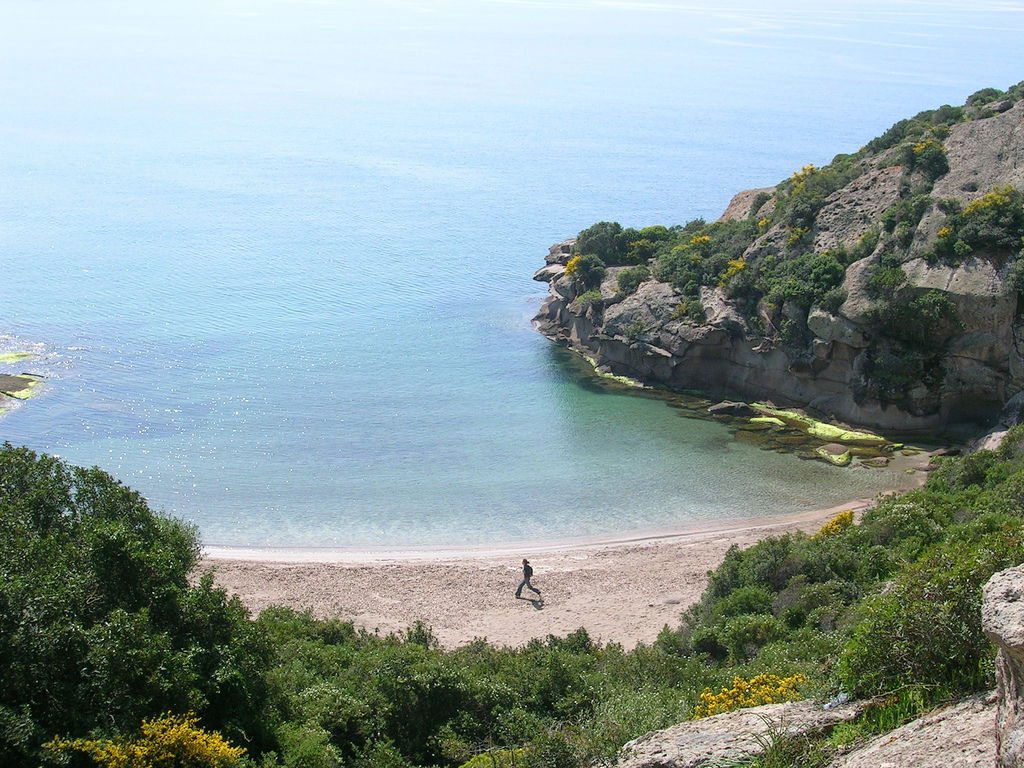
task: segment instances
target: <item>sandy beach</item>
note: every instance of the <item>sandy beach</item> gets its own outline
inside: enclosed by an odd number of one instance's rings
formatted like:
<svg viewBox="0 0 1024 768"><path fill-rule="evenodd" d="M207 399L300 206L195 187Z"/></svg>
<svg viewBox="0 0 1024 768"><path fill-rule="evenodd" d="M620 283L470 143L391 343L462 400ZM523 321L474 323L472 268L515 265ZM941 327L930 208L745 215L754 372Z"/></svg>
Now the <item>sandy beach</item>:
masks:
<svg viewBox="0 0 1024 768"><path fill-rule="evenodd" d="M664 625L676 626L681 612L699 598L707 583L707 573L718 565L730 546L748 547L763 538L795 530L813 532L841 510L867 508L873 501L862 499L824 510L770 520L739 522L714 529L692 530L659 537L602 543L499 550L373 553L288 550L209 550L199 569L213 569L216 583L237 594L253 613L275 604L313 612L316 617L350 620L360 627L385 634L403 630L419 619L425 622L445 647L453 648L480 637L498 645L515 646L549 634L562 636L583 626L596 640L618 642L628 648L653 641ZM523 556L529 558L535 570L533 582L542 592L543 602L514 598Z"/></svg>

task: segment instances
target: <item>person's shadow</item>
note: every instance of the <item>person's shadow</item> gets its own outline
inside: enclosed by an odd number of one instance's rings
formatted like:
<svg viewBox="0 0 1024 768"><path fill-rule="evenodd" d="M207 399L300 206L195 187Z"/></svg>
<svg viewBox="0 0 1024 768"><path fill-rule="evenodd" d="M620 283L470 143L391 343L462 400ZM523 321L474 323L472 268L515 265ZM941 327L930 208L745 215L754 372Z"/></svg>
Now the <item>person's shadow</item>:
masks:
<svg viewBox="0 0 1024 768"><path fill-rule="evenodd" d="M525 600L530 602L535 610L542 610L544 607L544 602L543 598L531 598L527 597L517 596L516 599Z"/></svg>

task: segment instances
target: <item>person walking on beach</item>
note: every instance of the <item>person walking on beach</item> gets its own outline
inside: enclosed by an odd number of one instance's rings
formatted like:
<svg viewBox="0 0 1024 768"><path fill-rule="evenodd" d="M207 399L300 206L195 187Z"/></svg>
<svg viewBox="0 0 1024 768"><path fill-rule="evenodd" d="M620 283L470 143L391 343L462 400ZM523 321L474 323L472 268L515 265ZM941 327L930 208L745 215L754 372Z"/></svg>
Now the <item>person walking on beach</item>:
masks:
<svg viewBox="0 0 1024 768"><path fill-rule="evenodd" d="M528 560L524 558L522 562L522 571L523 577L517 588L515 595L516 599L520 599L523 587L525 586L539 596L541 592L531 584L531 579L533 574L533 570Z"/></svg>

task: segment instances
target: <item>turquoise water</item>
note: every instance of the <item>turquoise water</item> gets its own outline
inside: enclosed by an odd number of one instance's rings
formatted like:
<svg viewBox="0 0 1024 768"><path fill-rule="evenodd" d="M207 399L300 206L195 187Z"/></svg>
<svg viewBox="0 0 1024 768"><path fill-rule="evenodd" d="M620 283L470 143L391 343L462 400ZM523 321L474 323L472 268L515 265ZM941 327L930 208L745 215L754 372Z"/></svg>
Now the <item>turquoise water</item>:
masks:
<svg viewBox="0 0 1024 768"><path fill-rule="evenodd" d="M735 190L774 183L803 165L854 149L905 115L1023 79L1019 51L1024 12L1021 3L776 3L767 11L736 3L608 2L185 2L5 3L0 38L0 296L5 349L36 349L40 360L20 366L52 377L46 395L0 419L0 438L105 468L145 494L157 507L197 523L207 545L372 546L503 543L611 535L823 506L872 493L899 480L886 472L842 471L741 445L718 423L682 418L662 401L596 392L576 367L529 327L546 287L530 280L550 244L604 218L635 226L717 217Z"/></svg>

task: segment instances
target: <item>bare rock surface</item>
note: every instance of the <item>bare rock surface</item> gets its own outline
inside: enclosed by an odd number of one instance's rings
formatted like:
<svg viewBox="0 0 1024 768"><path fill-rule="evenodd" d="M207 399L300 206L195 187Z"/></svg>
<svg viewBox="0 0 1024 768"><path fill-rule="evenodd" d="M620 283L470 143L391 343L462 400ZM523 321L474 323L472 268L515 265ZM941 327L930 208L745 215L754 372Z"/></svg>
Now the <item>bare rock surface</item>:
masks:
<svg viewBox="0 0 1024 768"><path fill-rule="evenodd" d="M770 732L795 735L819 732L856 716L859 708L850 704L826 711L819 702L803 701L769 705L739 710L694 721L688 721L661 731L652 732L625 745L616 764L617 768L705 768L762 754Z"/></svg>
<svg viewBox="0 0 1024 768"><path fill-rule="evenodd" d="M777 189L773 186L764 188L745 190L736 194L730 202L725 211L719 219L721 221L743 220L757 213L757 211L752 210L752 206L759 195L771 195Z"/></svg>
<svg viewBox="0 0 1024 768"><path fill-rule="evenodd" d="M997 674L998 713L995 724L998 758L996 765L1000 768L1021 768L1024 764L1024 565L995 574L983 588L982 624L985 635L998 647Z"/></svg>
<svg viewBox="0 0 1024 768"><path fill-rule="evenodd" d="M856 179L846 187L832 194L816 218L814 245L815 251L821 251L841 245L851 247L868 231L877 226L880 214L899 200L900 180L902 168L897 165L870 171Z"/></svg>
<svg viewBox="0 0 1024 768"><path fill-rule="evenodd" d="M990 768L995 764L996 744L994 728L995 714L995 697L991 694L984 694L935 711L887 734L876 737L863 746L833 762L830 768Z"/></svg>

